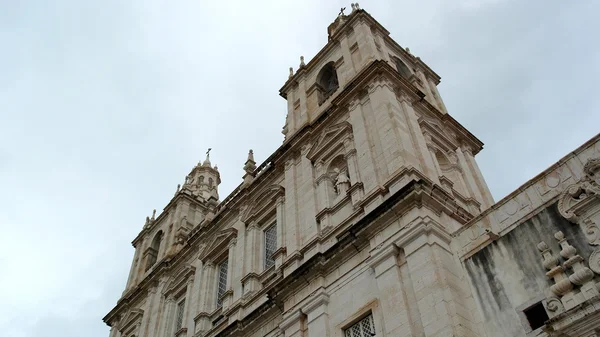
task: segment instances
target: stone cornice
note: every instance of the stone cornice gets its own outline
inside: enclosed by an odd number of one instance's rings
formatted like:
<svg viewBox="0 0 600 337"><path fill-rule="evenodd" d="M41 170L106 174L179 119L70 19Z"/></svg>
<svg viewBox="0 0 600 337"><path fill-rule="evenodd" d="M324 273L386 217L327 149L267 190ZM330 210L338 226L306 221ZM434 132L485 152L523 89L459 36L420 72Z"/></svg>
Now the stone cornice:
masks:
<svg viewBox="0 0 600 337"><path fill-rule="evenodd" d="M586 159L591 156L593 152L600 153L600 133L589 140L551 166L534 177L481 213L454 233L455 241L454 248L462 259L467 258L515 226L519 221L523 221L551 203L555 202L560 194L574 182L578 174L583 174L583 166ZM514 214L508 211L511 206L516 208ZM528 210L526 215L520 209ZM556 178L556 186L551 182ZM578 168L582 171L577 173Z"/></svg>

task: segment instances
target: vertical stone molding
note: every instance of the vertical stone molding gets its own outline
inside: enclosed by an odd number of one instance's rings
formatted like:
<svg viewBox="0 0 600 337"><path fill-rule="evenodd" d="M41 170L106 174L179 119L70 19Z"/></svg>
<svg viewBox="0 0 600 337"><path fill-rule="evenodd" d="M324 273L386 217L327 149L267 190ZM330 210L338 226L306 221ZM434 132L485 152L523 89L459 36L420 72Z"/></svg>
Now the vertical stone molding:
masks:
<svg viewBox="0 0 600 337"><path fill-rule="evenodd" d="M374 272L380 296L379 295L385 327L384 331L394 336L424 336L422 323L418 311L414 307L417 303L410 303L408 297L414 294L412 286L403 280L399 266L400 263L399 258L400 250L393 244L383 248L376 248L367 262Z"/></svg>
<svg viewBox="0 0 600 337"><path fill-rule="evenodd" d="M302 312L307 315L307 320L308 336L314 336L326 337L330 336L329 321L329 316L327 310L327 306L329 302L329 296L324 289L320 289L316 294L312 295L312 299L302 307Z"/></svg>
<svg viewBox="0 0 600 337"><path fill-rule="evenodd" d="M284 316L283 321L279 325L279 329L283 333L285 337L304 337L305 335L304 333L306 329L305 324L306 319L306 315L300 310L296 310L289 314Z"/></svg>

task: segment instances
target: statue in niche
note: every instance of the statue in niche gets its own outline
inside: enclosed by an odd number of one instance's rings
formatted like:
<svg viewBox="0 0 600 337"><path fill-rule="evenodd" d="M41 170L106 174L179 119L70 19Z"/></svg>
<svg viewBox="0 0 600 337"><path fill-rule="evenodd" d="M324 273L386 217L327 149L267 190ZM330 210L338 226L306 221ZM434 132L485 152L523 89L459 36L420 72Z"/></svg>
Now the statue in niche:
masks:
<svg viewBox="0 0 600 337"><path fill-rule="evenodd" d="M185 185L188 185L192 184L194 179L193 178L191 175L187 175L185 179Z"/></svg>
<svg viewBox="0 0 600 337"><path fill-rule="evenodd" d="M335 182L336 191L338 195L345 194L345 193L348 189L350 186L350 181L348 176L347 175L346 170L340 170L339 168L335 168L334 171L336 175Z"/></svg>

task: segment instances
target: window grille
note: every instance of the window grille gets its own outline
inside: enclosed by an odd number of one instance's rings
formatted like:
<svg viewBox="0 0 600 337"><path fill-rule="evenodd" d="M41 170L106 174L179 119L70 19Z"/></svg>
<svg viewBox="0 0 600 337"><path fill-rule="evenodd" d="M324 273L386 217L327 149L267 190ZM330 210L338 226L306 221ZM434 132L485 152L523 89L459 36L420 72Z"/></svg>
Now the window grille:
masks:
<svg viewBox="0 0 600 337"><path fill-rule="evenodd" d="M183 325L183 321L185 305L185 299L178 303L177 309L176 322L175 330L176 332L180 330L181 329Z"/></svg>
<svg viewBox="0 0 600 337"><path fill-rule="evenodd" d="M264 264L266 270L275 264L275 259L274 261L273 254L275 253L277 246L277 232L276 223L268 227L264 232L264 238L265 244L264 248L265 256Z"/></svg>
<svg viewBox="0 0 600 337"><path fill-rule="evenodd" d="M221 298L226 291L227 285L227 277L228 261L226 260L219 265L218 284L217 302L217 306L220 307L222 306L222 302Z"/></svg>
<svg viewBox="0 0 600 337"><path fill-rule="evenodd" d="M377 335L376 334L372 314L370 314L364 318L345 330L345 337L369 337Z"/></svg>

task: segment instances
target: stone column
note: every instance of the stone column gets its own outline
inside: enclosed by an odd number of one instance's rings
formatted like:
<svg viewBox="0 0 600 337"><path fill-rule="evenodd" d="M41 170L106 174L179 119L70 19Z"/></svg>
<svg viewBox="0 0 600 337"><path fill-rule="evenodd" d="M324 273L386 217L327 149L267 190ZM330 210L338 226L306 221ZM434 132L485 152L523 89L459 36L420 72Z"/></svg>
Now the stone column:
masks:
<svg viewBox="0 0 600 337"><path fill-rule="evenodd" d="M285 198L282 194L276 198L276 220L277 242L277 248L274 257L276 270L282 265L285 257L285 228L286 230L285 221Z"/></svg>
<svg viewBox="0 0 600 337"><path fill-rule="evenodd" d="M340 79L340 83L347 83L354 77L356 73L350 51L350 47L349 45L348 38L344 33L340 38L339 43L340 41L340 49L342 53L344 61L343 66L340 70L342 71L338 75L342 75Z"/></svg>
<svg viewBox="0 0 600 337"><path fill-rule="evenodd" d="M285 337L304 337L305 326L305 322L306 316L299 310L297 310L286 316L285 315L283 320L279 326L280 330L284 333Z"/></svg>
<svg viewBox="0 0 600 337"><path fill-rule="evenodd" d="M390 335L401 337L402 336L411 337L424 336L423 329L418 311L410 306L416 306L416 303L410 303L408 296L414 294L411 284L407 284L403 278L399 267L400 261L399 251L397 247L392 245L373 251L368 261L369 265L374 271L377 284L379 291L379 296L385 325L383 330Z"/></svg>
<svg viewBox="0 0 600 337"><path fill-rule="evenodd" d="M421 81L423 85L424 91L425 89L426 98L432 105L437 106L437 102L433 96L430 89L429 85L429 81L428 81L423 73L419 68L416 73L417 76Z"/></svg>
<svg viewBox="0 0 600 337"><path fill-rule="evenodd" d="M201 285L199 314L195 318L195 332L206 331L211 328L210 314L213 310L216 303L214 282L215 278L214 276L215 266L210 260L203 263L203 268Z"/></svg>
<svg viewBox="0 0 600 337"><path fill-rule="evenodd" d="M299 249L298 244L299 235L298 231L297 214L297 205L296 174L296 167L294 158L289 158L285 163L284 183L285 187L285 196L286 202L285 206L286 224L286 244L288 251L288 256L289 256Z"/></svg>
<svg viewBox="0 0 600 337"><path fill-rule="evenodd" d="M260 290L260 284L258 280L259 268L258 262L260 257L259 250L259 234L260 230L254 220L252 220L246 229L247 254L244 255L247 268L247 274L242 278L242 282L244 285L244 292L247 294Z"/></svg>
<svg viewBox="0 0 600 337"><path fill-rule="evenodd" d="M379 184L379 178L376 166L373 157L372 148L369 132L362 109L362 105L360 99L355 99L350 103L348 108L350 116L350 121L352 125L353 136L357 153L357 168L359 172L358 175L363 178L364 190L364 194L368 193Z"/></svg>
<svg viewBox="0 0 600 337"><path fill-rule="evenodd" d="M440 109L442 112L447 114L447 110L443 101L441 97L437 88L437 85L431 80L428 81L428 82L430 89L432 93L435 97L434 97L438 104L437 104Z"/></svg>
<svg viewBox="0 0 600 337"><path fill-rule="evenodd" d="M350 187L350 193L353 205L356 205L362 198L364 194L363 192L363 188L357 185L361 182L361 180L358 168L357 151L354 145L353 136L349 136L344 139L344 146L345 154L344 158L346 159L351 186Z"/></svg>
<svg viewBox="0 0 600 337"><path fill-rule="evenodd" d="M469 312L467 305L467 299L470 293L469 285L464 283L463 271L457 263L449 246L451 238L442 225L425 216L416 219L410 224L410 228L395 244L404 250L408 272L414 289L416 305L423 328L424 336L450 336L473 337L477 336L477 324Z"/></svg>
<svg viewBox="0 0 600 337"><path fill-rule="evenodd" d="M420 126L418 122L418 118L413 108L411 100L408 95L401 95L400 97L402 109L404 112L410 133L414 145L415 155L417 162L412 163L417 167L420 166L423 173L435 183L440 184L439 176L428 149L426 141Z"/></svg>
<svg viewBox="0 0 600 337"><path fill-rule="evenodd" d="M386 169L384 181L404 165L410 157L414 156L412 152L406 150L411 148L410 132L404 116L398 103L398 99L392 88L392 84L387 80L382 79L372 82L368 87L370 106L372 110L373 125L371 130L376 133L380 148L381 154L379 160L383 162L382 168Z"/></svg>
<svg viewBox="0 0 600 337"><path fill-rule="evenodd" d="M192 297L194 281L194 277L187 280L187 286L186 290L185 301L184 317L182 327L187 328L188 332L193 332L194 324L193 317L194 319L195 313L192 309L194 308L192 301Z"/></svg>
<svg viewBox="0 0 600 337"><path fill-rule="evenodd" d="M486 208L492 206L494 203L494 201L490 191L483 177L475 159L470 148L465 148L464 153L465 158L467 163L470 170L474 176L476 184L482 196L482 205Z"/></svg>
<svg viewBox="0 0 600 337"><path fill-rule="evenodd" d="M232 238L229 243L228 250L227 278L226 288L227 290L224 295L223 302L222 300L223 306L224 311L231 306L233 298L233 292L232 288L234 276L234 272L237 270L234 268L235 262L235 249L237 242L237 238ZM251 255L256 255L255 253Z"/></svg>
<svg viewBox="0 0 600 337"><path fill-rule="evenodd" d="M466 182L467 191L470 197L476 200L485 208L486 202L485 204L484 199L480 192L475 179L475 175L473 173L465 155L465 150L460 147L455 150L457 156L458 162L462 170L464 178Z"/></svg>
<svg viewBox="0 0 600 337"><path fill-rule="evenodd" d="M174 313L176 305L174 295L170 294L167 298L165 302L165 310L161 320L163 324L161 324L163 332L162 336L172 336L177 332L172 330L176 329L175 328L174 321ZM160 333L155 336L160 336Z"/></svg>
<svg viewBox="0 0 600 337"><path fill-rule="evenodd" d="M324 290L317 295L315 295L313 299L303 307L302 311L307 315L307 320L308 336L328 337L330 335L329 330L329 316L327 310L327 305L329 302L329 296Z"/></svg>
<svg viewBox="0 0 600 337"><path fill-rule="evenodd" d="M123 293L127 292L132 286L132 285L136 283L134 281L138 263L138 260L141 254L141 243L143 242L138 242L138 244L136 248L135 246L135 251L127 282L125 291Z"/></svg>
<svg viewBox="0 0 600 337"><path fill-rule="evenodd" d="M381 57L384 61L389 62L390 60L389 53L383 37L380 32L374 33L375 39L379 45L381 50Z"/></svg>
<svg viewBox="0 0 600 337"><path fill-rule="evenodd" d="M360 53L363 59L361 66L362 67L373 61L378 58L377 51L375 44L374 38L370 28L365 22L361 22L356 26L354 28L356 36L356 40L359 46Z"/></svg>
<svg viewBox="0 0 600 337"><path fill-rule="evenodd" d="M146 308L145 308L140 331L138 336L141 337L154 336L156 320L155 311L157 312L159 301L161 296L159 290L162 290L162 286L160 283L157 285L153 285L149 287L148 291Z"/></svg>
<svg viewBox="0 0 600 337"><path fill-rule="evenodd" d="M299 225L303 230L300 232L302 233L300 243L302 245L311 240L318 235L316 220L316 205L315 196L316 192L314 187L315 185L315 180L313 172L313 166L310 160L306 156L311 147L307 144L302 147L301 152L300 166L301 174L301 179L298 179L297 191L299 208Z"/></svg>
<svg viewBox="0 0 600 337"><path fill-rule="evenodd" d="M139 282L143 277L145 273L145 264L144 253L146 250L150 240L145 240L142 238L138 245L139 245L139 249L141 249L139 257L139 260L137 265L133 283L138 284Z"/></svg>

